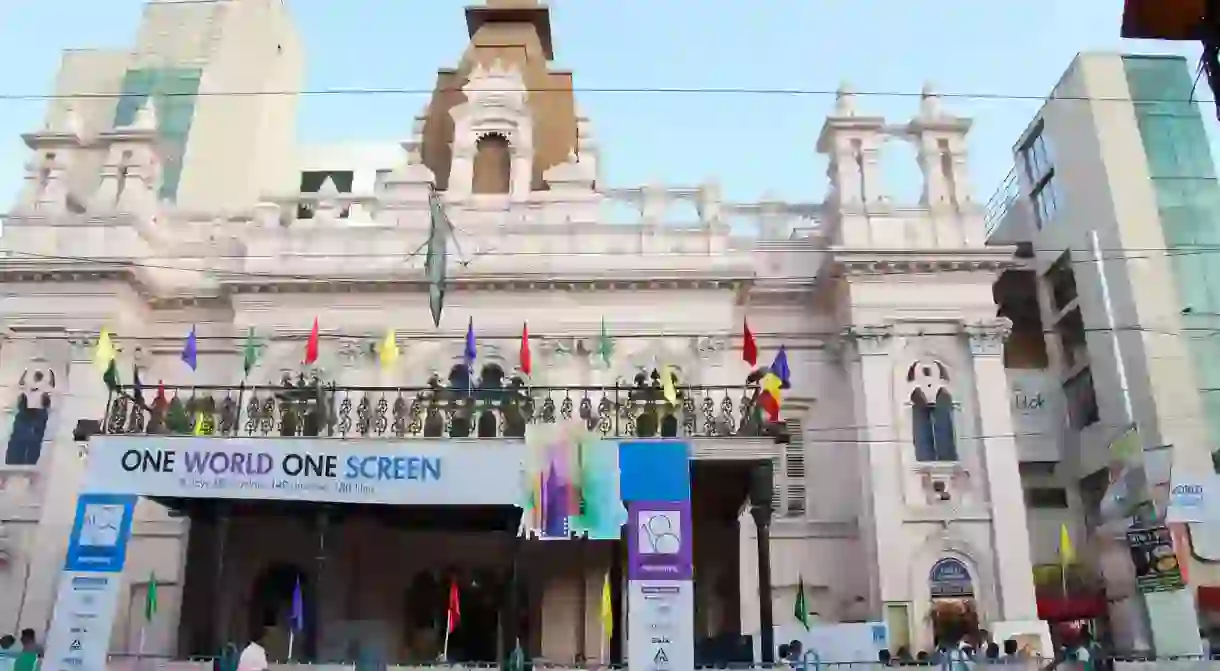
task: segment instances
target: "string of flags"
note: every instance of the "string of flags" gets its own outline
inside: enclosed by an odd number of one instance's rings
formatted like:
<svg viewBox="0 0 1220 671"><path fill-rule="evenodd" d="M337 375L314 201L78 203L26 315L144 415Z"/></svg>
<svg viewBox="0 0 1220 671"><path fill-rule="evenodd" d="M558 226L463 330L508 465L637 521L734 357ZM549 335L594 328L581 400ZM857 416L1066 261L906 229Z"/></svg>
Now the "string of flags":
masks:
<svg viewBox="0 0 1220 671"><path fill-rule="evenodd" d="M773 361L760 379L758 404L772 422L779 420L783 391L791 387L791 373L785 346L781 345ZM102 328L95 347L94 362L109 389L114 390L121 386L117 366L117 350L110 329ZM391 369L401 356L395 329L389 328L374 350L383 369ZM253 327L249 327L243 347L243 384L256 366L263 347ZM478 349L473 317L468 321L463 350L463 363L467 372L467 385L472 384ZM199 350L196 326L192 325L185 339L179 358L194 372L198 370ZM613 358L614 344L603 317L593 354L607 366ZM661 371L662 395L668 403L675 406L679 403L676 369L667 363ZM320 345L320 321L315 317L306 344L302 361L306 365L315 365L319 359ZM742 360L752 368L756 368L759 352L755 338L747 321L743 323ZM519 349L519 370L527 376L533 373L529 328L526 321L522 327ZM137 366L133 364L133 395L140 401L143 389Z"/></svg>

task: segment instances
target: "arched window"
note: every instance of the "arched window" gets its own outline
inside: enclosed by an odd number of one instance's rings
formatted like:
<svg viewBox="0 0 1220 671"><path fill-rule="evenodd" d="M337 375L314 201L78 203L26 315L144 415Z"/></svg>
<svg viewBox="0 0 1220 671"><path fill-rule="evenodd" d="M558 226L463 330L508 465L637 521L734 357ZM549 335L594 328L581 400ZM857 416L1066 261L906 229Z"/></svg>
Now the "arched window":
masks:
<svg viewBox="0 0 1220 671"><path fill-rule="evenodd" d="M495 133L480 136L476 144L476 153L474 158L472 192L478 194L509 194L511 180L511 158L509 142L505 136Z"/></svg>
<svg viewBox="0 0 1220 671"><path fill-rule="evenodd" d="M952 462L958 460L953 421L953 402L948 390L942 389L937 393L934 403L929 403L922 390L916 389L911 396L913 437L917 462Z"/></svg>

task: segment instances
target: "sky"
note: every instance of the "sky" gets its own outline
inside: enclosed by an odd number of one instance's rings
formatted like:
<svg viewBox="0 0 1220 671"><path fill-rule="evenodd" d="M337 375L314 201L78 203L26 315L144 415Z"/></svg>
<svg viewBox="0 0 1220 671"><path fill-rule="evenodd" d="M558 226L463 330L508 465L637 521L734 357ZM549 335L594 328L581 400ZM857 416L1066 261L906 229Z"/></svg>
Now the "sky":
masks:
<svg viewBox="0 0 1220 671"><path fill-rule="evenodd" d="M1120 40L1121 3L1116 0L1025 0L1021 2L937 0L551 0L557 66L573 70L580 108L590 117L601 148L603 181L614 187L656 183L692 185L716 178L730 200L749 201L768 195L803 202L822 200L826 185L826 162L814 149L818 132L842 81L861 93L859 109L901 123L913 116L925 81L946 95L946 109L976 121L970 137L971 185L977 199L986 202L1012 167L1012 146L1076 52L1092 50L1183 54L1196 64L1198 45ZM432 90L437 67L455 66L467 42L462 0L289 0L307 51L307 90L366 88ZM0 213L14 201L28 153L18 136L40 127L46 101L5 98L49 93L62 49L132 47L143 0L0 0L0 198ZM427 93L302 96L297 132L303 143L405 140ZM912 149L894 145L884 160L888 190L896 200L914 200L920 187ZM822 92L803 94L621 92L621 89L777 89ZM1208 104L1202 113L1214 140L1216 119Z"/></svg>

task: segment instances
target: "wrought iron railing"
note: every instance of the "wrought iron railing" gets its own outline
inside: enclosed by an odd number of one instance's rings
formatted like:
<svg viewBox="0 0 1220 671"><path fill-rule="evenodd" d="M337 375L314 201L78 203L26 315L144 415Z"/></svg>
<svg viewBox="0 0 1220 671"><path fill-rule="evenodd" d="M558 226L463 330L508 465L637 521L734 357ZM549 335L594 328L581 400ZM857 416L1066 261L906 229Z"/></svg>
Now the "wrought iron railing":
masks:
<svg viewBox="0 0 1220 671"><path fill-rule="evenodd" d="M603 437L683 437L780 436L783 427L763 420L755 402L759 389L755 383L736 385L676 385L676 403L670 403L657 377L637 376L635 383L604 387L596 386L530 387L517 378L491 384L443 383L436 375L422 387L378 387L338 385L299 373L295 378L286 375L279 385L117 387L110 392L102 428L106 434L368 438L522 438L528 425L578 419Z"/></svg>

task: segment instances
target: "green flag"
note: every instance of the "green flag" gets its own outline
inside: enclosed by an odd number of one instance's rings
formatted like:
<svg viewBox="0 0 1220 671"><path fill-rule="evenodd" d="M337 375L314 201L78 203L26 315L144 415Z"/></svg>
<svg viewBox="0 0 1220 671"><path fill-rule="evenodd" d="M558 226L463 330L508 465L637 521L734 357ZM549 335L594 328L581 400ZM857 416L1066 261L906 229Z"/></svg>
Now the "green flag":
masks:
<svg viewBox="0 0 1220 671"><path fill-rule="evenodd" d="M604 317L602 317L599 336L597 341L596 352L599 358L608 366L610 366L614 348L614 344L609 336Z"/></svg>
<svg viewBox="0 0 1220 671"><path fill-rule="evenodd" d="M448 240L452 233L452 226L445 212L438 192L433 187L429 194L430 216L430 227L429 236L426 243L425 274L429 287L429 303L434 325L438 327L443 312L447 275L447 258Z"/></svg>
<svg viewBox="0 0 1220 671"><path fill-rule="evenodd" d="M120 384L117 367L115 359L111 359L108 364L103 375L103 380L110 391L117 391Z"/></svg>
<svg viewBox="0 0 1220 671"><path fill-rule="evenodd" d="M804 627L808 632L811 627L809 608L805 597L803 581L803 577L799 577L798 580L797 592L794 605L794 616Z"/></svg>
<svg viewBox="0 0 1220 671"><path fill-rule="evenodd" d="M524 671L525 667L525 656L519 638L514 648L511 652L509 658L506 671Z"/></svg>
<svg viewBox="0 0 1220 671"><path fill-rule="evenodd" d="M158 582L154 571L150 576L145 598L144 611L144 617L146 622L151 622L155 615L158 607Z"/></svg>
<svg viewBox="0 0 1220 671"><path fill-rule="evenodd" d="M243 366L244 374L248 377L257 362L259 353L260 345L256 338L254 328L250 326L245 342L243 354Z"/></svg>

